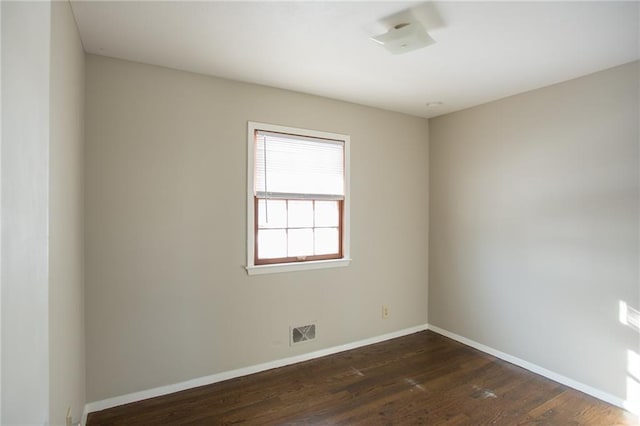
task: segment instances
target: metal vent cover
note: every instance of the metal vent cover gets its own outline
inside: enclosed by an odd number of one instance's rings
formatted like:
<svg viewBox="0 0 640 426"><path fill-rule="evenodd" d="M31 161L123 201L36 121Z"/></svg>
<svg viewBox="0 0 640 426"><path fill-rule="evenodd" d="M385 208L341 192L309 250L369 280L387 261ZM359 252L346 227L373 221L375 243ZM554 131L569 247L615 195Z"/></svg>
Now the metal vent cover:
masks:
<svg viewBox="0 0 640 426"><path fill-rule="evenodd" d="M294 326L290 327L290 345L293 345L310 341L315 340L316 336L316 324L312 322L312 324L300 326Z"/></svg>

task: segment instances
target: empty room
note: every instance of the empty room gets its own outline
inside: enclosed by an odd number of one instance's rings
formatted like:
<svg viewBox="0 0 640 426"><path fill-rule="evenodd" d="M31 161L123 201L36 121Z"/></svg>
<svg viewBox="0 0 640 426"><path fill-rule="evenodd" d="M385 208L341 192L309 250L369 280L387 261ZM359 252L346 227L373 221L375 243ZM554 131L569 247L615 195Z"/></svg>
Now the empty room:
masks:
<svg viewBox="0 0 640 426"><path fill-rule="evenodd" d="M640 409L640 3L633 1L548 2L92 1L0 1L0 225L0 424L11 425L440 424L635 425Z"/></svg>

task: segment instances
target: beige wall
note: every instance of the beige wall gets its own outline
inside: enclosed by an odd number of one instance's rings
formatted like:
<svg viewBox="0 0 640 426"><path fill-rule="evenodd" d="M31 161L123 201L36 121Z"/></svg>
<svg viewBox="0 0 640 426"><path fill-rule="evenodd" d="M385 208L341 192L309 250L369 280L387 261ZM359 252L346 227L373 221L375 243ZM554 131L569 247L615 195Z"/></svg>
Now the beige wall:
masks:
<svg viewBox="0 0 640 426"><path fill-rule="evenodd" d="M623 399L627 399L627 350L639 351L639 334L618 321L619 300L639 310L639 205L638 62L444 116L430 120L430 220L429 323L538 365Z"/></svg>
<svg viewBox="0 0 640 426"><path fill-rule="evenodd" d="M50 119L50 196L49 219L49 299L50 389L50 425L64 425L68 406L75 421L80 420L85 402L84 323L83 260L83 147L84 143L83 126L84 104L84 54L69 2L52 2L51 30Z"/></svg>
<svg viewBox="0 0 640 426"><path fill-rule="evenodd" d="M338 345L426 323L427 317L427 123L424 119L291 92L89 55L86 64L86 329L87 401L94 401ZM341 133L351 135L351 242L352 264L345 268L250 276L243 269L246 258L246 130L248 120ZM288 345L289 326L302 324L317 320L318 340L295 348ZM381 305L389 304L391 318L381 320Z"/></svg>

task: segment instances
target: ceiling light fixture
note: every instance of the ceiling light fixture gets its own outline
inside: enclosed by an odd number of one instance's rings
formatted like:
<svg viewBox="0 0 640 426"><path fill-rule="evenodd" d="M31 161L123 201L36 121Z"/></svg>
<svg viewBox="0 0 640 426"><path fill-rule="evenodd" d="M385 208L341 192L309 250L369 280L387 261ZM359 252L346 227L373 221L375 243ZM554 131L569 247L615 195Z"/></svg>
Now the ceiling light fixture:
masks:
<svg viewBox="0 0 640 426"><path fill-rule="evenodd" d="M428 102L427 101L426 106L431 108L443 106L443 102L439 101L431 101L433 102Z"/></svg>
<svg viewBox="0 0 640 426"><path fill-rule="evenodd" d="M411 23L403 23L396 25L386 33L371 38L373 40L382 45L392 54L401 54L431 45L435 42L421 25L416 22Z"/></svg>

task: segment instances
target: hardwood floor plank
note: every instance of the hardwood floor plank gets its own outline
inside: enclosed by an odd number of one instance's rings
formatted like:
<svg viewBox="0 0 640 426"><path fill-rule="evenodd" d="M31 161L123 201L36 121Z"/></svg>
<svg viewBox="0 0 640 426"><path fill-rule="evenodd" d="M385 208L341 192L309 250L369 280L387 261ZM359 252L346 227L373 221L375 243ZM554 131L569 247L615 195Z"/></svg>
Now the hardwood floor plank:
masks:
<svg viewBox="0 0 640 426"><path fill-rule="evenodd" d="M396 339L317 359L93 413L88 416L88 425L342 425L362 424L367 425L472 425L487 424L510 425L636 425L639 419L629 413L577 391L432 332L425 331Z"/></svg>

